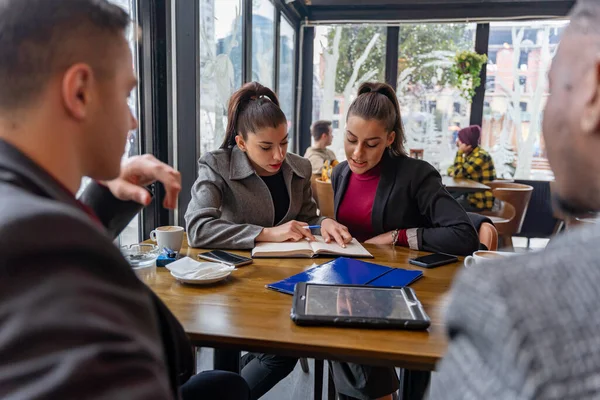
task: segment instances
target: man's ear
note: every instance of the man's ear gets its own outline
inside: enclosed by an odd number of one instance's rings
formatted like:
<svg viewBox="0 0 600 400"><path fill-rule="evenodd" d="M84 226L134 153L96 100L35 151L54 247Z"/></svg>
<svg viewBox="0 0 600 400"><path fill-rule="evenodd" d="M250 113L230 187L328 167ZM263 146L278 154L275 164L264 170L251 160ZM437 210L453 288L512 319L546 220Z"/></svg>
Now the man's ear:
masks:
<svg viewBox="0 0 600 400"><path fill-rule="evenodd" d="M73 118L81 120L85 118L88 112L88 108L92 101L92 88L94 79L92 70L89 65L80 63L72 66L65 72L62 79L61 92L63 104L66 110Z"/></svg>
<svg viewBox="0 0 600 400"><path fill-rule="evenodd" d="M580 122L582 131L587 134L592 134L596 132L600 132L600 55L594 62L593 66L588 73L585 78L582 91L584 104L581 120Z"/></svg>

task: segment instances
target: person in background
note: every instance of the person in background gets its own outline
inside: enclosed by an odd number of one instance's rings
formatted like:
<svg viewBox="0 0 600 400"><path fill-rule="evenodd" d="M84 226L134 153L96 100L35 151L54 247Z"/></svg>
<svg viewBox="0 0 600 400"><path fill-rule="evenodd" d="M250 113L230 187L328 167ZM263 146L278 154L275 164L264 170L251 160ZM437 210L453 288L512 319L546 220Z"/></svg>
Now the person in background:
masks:
<svg viewBox="0 0 600 400"><path fill-rule="evenodd" d="M598 332L600 328L600 248L600 224L587 224L553 239L544 251L522 255L503 261L496 261L463 271L457 277L451 291L446 316L449 348L433 374L428 400L491 399L542 399L579 400L600 398L600 348L598 344ZM600 69L600 3L596 0L579 0L570 14L570 24L565 30L549 73L550 93L544 113L542 129L549 161L555 175L556 203L568 216L596 216L600 209Z"/></svg>
<svg viewBox="0 0 600 400"><path fill-rule="evenodd" d="M327 242L335 240L341 247L350 242L352 238L345 227L334 220L318 216L311 190L311 166L307 159L287 152L288 140L286 117L280 108L278 99L274 92L256 82L250 82L234 93L229 101L226 137L220 149L204 154L199 161L198 178L192 189L192 197L185 215L189 244L194 247L229 249L252 249L257 242L283 242L315 239L308 225L320 225L320 232ZM259 398L292 371L297 362L296 358L253 353L247 353L241 361L242 375L250 386L253 400Z"/></svg>
<svg viewBox="0 0 600 400"><path fill-rule="evenodd" d="M312 124L311 133L314 140L314 145L306 150L304 157L310 161L312 168L312 175L321 175L323 167L326 162L332 163L331 162L336 160L335 153L326 148L332 144L333 136L332 123L331 121L320 120Z"/></svg>
<svg viewBox="0 0 600 400"><path fill-rule="evenodd" d="M181 325L164 304L137 276L112 241L152 197L145 187L158 180L165 188L165 208L175 209L182 182L178 172L149 155L133 157L120 165L129 131L138 128L127 101L137 82L125 33L131 24L129 16L120 8L104 0L2 0L0 8L0 208L0 399L185 399L216 398L241 400L249 398L249 387L238 374L213 371L192 376L195 368L191 345ZM84 175L93 179L78 200L75 196Z"/></svg>
<svg viewBox="0 0 600 400"><path fill-rule="evenodd" d="M480 126L474 125L459 130L457 144L458 149L454 163L447 171L450 177L470 179L485 184L497 179L494 164L491 156L485 150L480 147L481 131ZM486 191L466 195L459 197L458 201L466 211L475 212L479 211L492 210L494 203L494 198L491 191Z"/></svg>
<svg viewBox="0 0 600 400"><path fill-rule="evenodd" d="M404 145L404 136L399 105L393 88L385 83L365 83L360 86L357 97L348 110L344 147L347 159L334 169L332 177L336 220L347 226L351 235L364 242L381 245L402 246L416 250L467 255L477 250L479 246L478 235L465 211L445 189L438 172L427 162L407 157ZM336 389L344 398L371 399L393 399L400 385L394 368L365 366L348 363L332 362ZM425 390L429 377L428 373L422 373L416 391L421 395Z"/></svg>

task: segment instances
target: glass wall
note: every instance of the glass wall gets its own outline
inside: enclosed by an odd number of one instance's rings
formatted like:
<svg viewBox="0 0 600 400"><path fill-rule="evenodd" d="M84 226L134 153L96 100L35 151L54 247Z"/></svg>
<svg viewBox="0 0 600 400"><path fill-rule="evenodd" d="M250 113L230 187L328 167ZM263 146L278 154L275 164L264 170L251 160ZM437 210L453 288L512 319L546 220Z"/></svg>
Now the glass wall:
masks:
<svg viewBox="0 0 600 400"><path fill-rule="evenodd" d="M534 21L532 22L496 22L490 24L489 55L484 108L482 144L491 149L498 175L504 177L514 177L522 179L547 179L553 177L547 160L542 134L542 114L549 94L547 75L551 61L557 49L562 31L568 26L568 21Z"/></svg>
<svg viewBox="0 0 600 400"><path fill-rule="evenodd" d="M118 240L121 245L125 245L139 243L141 239L139 234L140 220L139 214L130 223L121 234ZM123 157L125 159L132 156L140 154L140 136L141 132L139 130L130 132ZM136 75L140 78L139 73L137 55L137 29L130 29L128 32L128 37L133 57L133 67L136 71ZM137 0L109 0L113 3L117 4L128 12L133 21L137 21ZM128 102L134 116L139 119L139 94L138 89L134 89L130 96Z"/></svg>
<svg viewBox="0 0 600 400"><path fill-rule="evenodd" d="M339 160L345 160L343 144L343 135L347 109L356 96L357 90L361 83L368 81L384 81L385 75L385 58L386 30L385 26L363 24L359 25L316 26L314 47L313 108L313 121L320 120L331 120L333 124L334 138L331 148ZM302 132L304 136L310 132Z"/></svg>
<svg viewBox="0 0 600 400"><path fill-rule="evenodd" d="M399 39L397 93L407 140L406 149L422 149L424 158L441 171L445 171L452 162L456 151L456 133L461 128L469 125L471 104L460 95L461 91L456 88L452 71L456 52L467 50L474 51L476 24L421 24L404 24L400 26Z"/></svg>
<svg viewBox="0 0 600 400"><path fill-rule="evenodd" d="M294 117L295 113L294 106L295 102L294 95L294 86L295 64L294 60L295 38L295 31L292 25L282 16L280 22L280 33L279 70L278 95L281 107L287 118L288 122L288 131L290 135L291 151L294 151Z"/></svg>
<svg viewBox="0 0 600 400"><path fill-rule="evenodd" d="M199 26L200 36L200 116L201 152L211 151L219 147L223 141L227 122L227 107L229 96L242 85L242 0L200 0L200 22Z"/></svg>
<svg viewBox="0 0 600 400"><path fill-rule="evenodd" d="M275 9L270 0L253 0L252 5L252 80L256 81L274 90L274 45L275 25L274 23Z"/></svg>

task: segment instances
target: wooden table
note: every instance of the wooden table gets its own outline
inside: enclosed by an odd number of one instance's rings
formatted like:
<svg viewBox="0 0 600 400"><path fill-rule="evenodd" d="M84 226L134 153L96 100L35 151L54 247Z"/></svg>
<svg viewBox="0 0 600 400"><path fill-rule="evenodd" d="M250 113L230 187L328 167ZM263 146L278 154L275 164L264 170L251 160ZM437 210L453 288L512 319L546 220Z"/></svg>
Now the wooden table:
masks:
<svg viewBox="0 0 600 400"><path fill-rule="evenodd" d="M442 324L442 310L446 293L460 264L449 265L429 270L407 264L409 257L420 256L419 252L397 247L365 245L376 258L371 261L394 267L423 270L425 276L411 285L433 322L427 332L415 332L395 330L375 330L322 327L298 327L290 319L292 297L265 288L266 284L282 279L329 260L325 259L256 259L253 264L239 268L223 283L212 286L195 286L180 284L162 267L142 278L168 306L182 324L194 344L200 346L244 350L320 359L339 360L399 367L415 370L431 371L444 353L447 345ZM183 247L182 254L195 258L200 250ZM248 257L249 252L234 252Z"/></svg>
<svg viewBox="0 0 600 400"><path fill-rule="evenodd" d="M488 186L470 179L459 179L447 176L442 176L442 182L448 191L461 194L481 192L490 190L492 189Z"/></svg>

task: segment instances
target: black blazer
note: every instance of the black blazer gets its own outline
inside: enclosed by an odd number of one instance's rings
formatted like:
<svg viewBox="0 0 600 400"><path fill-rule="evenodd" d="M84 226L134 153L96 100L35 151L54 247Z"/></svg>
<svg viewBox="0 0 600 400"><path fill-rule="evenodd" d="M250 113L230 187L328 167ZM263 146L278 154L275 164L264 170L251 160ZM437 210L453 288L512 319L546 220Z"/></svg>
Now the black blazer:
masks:
<svg viewBox="0 0 600 400"><path fill-rule="evenodd" d="M372 210L372 225L376 235L398 229L406 229L417 228L419 250L448 253L458 255L469 255L479 248L478 235L465 211L446 190L443 185L439 174L429 163L404 156L392 156L386 150L382 162L382 170ZM351 172L347 162L342 162L333 170L332 179L334 194L335 215L337 219L339 207L346 191Z"/></svg>

